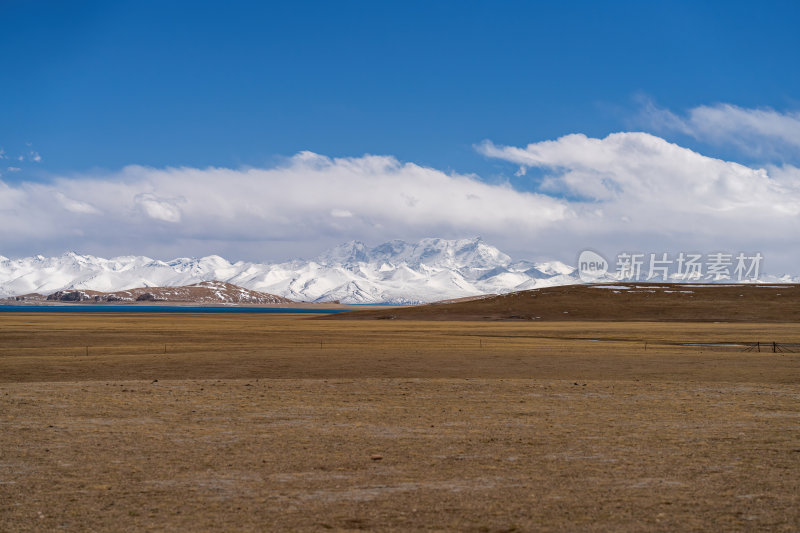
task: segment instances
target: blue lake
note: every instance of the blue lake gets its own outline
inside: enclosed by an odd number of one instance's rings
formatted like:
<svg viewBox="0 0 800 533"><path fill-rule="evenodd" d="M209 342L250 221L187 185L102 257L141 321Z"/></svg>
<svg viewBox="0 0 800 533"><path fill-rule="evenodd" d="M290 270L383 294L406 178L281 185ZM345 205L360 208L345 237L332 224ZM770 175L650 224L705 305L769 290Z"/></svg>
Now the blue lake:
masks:
<svg viewBox="0 0 800 533"><path fill-rule="evenodd" d="M37 312L44 312L57 313L61 312L80 313L246 313L325 314L345 312L345 310L331 309L290 308L251 307L215 306L124 305L77 304L75 305L0 305L0 312L16 312L20 313Z"/></svg>

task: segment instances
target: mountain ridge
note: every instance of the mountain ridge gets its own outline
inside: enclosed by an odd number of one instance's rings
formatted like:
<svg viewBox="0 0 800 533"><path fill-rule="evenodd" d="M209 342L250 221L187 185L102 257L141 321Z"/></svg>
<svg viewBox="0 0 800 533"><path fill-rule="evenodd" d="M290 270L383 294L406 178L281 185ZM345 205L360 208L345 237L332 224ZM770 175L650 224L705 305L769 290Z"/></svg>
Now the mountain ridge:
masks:
<svg viewBox="0 0 800 533"><path fill-rule="evenodd" d="M44 297L40 295L28 295L23 301L32 301L41 300L67 302L119 302L123 303L142 302L164 302L214 304L286 304L295 302L276 295L250 290L228 283L216 281L202 281L191 285L172 287L140 287L131 289L108 292L76 289L57 291Z"/></svg>
<svg viewBox="0 0 800 533"><path fill-rule="evenodd" d="M316 302L415 304L579 283L578 273L575 268L559 261L539 262L513 260L507 254L477 238L454 240L430 238L414 242L395 240L370 247L360 241L350 241L333 248L310 260L296 259L278 263L230 262L217 254L199 258L181 257L165 261L143 256L126 255L107 259L69 251L55 257L34 256L20 259L0 258L0 296L15 296L33 293L47 294L72 290L107 292L123 291L143 287L178 287L216 280L295 301ZM770 281L791 282L789 277ZM614 281L613 276L607 275L605 281Z"/></svg>

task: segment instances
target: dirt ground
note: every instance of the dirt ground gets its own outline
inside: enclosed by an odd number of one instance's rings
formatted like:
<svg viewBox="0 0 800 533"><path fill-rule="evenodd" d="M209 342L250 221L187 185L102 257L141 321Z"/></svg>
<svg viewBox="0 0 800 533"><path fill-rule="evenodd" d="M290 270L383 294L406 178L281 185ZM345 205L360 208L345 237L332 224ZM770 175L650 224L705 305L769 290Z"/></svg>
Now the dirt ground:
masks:
<svg viewBox="0 0 800 533"><path fill-rule="evenodd" d="M800 343L800 328L793 324L592 323L325 321L296 316L244 315L126 315L0 314L0 531L249 530L667 531L682 530L797 531L800 524L800 353L745 352L742 346L690 346L686 344Z"/></svg>

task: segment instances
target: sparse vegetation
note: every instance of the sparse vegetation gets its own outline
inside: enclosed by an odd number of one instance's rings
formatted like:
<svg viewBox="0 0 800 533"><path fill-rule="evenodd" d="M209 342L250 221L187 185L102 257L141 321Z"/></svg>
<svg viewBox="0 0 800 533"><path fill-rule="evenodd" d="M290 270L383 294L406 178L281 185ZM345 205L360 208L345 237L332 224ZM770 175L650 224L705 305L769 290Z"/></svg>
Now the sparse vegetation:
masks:
<svg viewBox="0 0 800 533"><path fill-rule="evenodd" d="M667 283L630 283L626 284L571 285L550 287L470 299L464 299L394 310L373 310L350 313L332 319L384 319L427 320L527 320L562 321L566 320L631 321L680 321L793 322L800 323L800 284L730 284L726 285L694 283L677 284Z"/></svg>
<svg viewBox="0 0 800 533"><path fill-rule="evenodd" d="M800 526L800 434L796 428L800 410L800 353L749 353L733 347L680 346L682 342L758 341L800 342L796 324L716 324L710 323L325 321L285 315L98 315L2 314L0 324L0 530L252 529L369 530L444 529L474 531L527 530L793 530Z"/></svg>

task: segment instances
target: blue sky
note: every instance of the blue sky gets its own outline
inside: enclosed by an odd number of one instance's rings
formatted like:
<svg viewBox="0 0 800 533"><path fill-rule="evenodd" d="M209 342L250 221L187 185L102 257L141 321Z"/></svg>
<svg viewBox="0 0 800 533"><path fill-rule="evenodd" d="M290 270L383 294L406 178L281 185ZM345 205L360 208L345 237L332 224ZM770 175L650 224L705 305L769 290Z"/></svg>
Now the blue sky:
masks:
<svg viewBox="0 0 800 533"><path fill-rule="evenodd" d="M768 6L742 2L575 2L283 2L79 2L3 2L0 38L4 71L0 97L3 105L2 144L8 152L28 141L47 156L41 168L61 172L139 164L156 166L261 165L306 149L335 157L390 153L401 159L464 172L486 169L471 146L485 139L512 144L533 142L579 131L596 137L627 128L642 95L675 110L724 101L747 107L797 108L800 91L800 70L793 66L800 44L797 3Z"/></svg>
<svg viewBox="0 0 800 533"><path fill-rule="evenodd" d="M569 229L570 238L552 238L554 219L545 224L515 220L530 237L514 237L499 224L431 224L386 229L388 222L349 206L308 204L301 191L287 201L309 209L304 220L319 212L347 212L364 223L343 228L322 220L306 232L274 232L261 239L232 227L218 234L190 220L187 210L199 200L153 177L168 168L296 169L298 153L309 151L337 162L371 154L492 185L545 196L569 210L608 199L567 181L541 188L574 168L575 161L530 161L485 149L484 140L496 147L523 147L577 133L596 140L618 132L645 132L697 154L768 171L770 179L793 191L800 141L796 136L800 93L798 3L788 2L233 2L51 2L7 0L0 3L0 55L2 59L0 135L0 180L11 189L0 194L29 194L38 183L70 213L86 217L64 219L15 240L9 232L3 254L54 253L64 246L88 253L149 253L164 256L219 252L247 258L277 258L354 238L372 240L485 233L516 255L568 257L574 247L600 241L610 247L757 247L757 235L735 240L723 229L700 240L668 233L648 218L625 240ZM143 221L112 222L95 199L79 198L94 179L102 184L141 183L130 201L157 226L143 226ZM179 214L145 209L150 195ZM21 215L3 221L14 229L29 223ZM790 214L780 232L795 228L796 216ZM268 224L255 216L237 224ZM98 231L110 223L119 233ZM501 205L484 206L502 216ZM609 225L607 236L620 232Z"/></svg>

